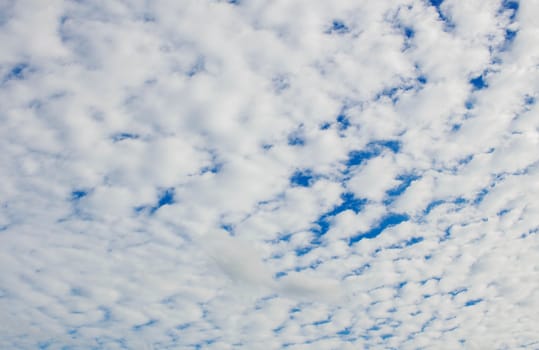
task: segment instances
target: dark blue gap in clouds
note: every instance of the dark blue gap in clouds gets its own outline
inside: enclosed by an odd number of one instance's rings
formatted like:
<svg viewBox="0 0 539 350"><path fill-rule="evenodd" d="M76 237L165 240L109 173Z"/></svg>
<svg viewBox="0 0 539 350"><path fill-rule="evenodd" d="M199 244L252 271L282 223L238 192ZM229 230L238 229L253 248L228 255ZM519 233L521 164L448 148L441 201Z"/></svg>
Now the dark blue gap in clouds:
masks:
<svg viewBox="0 0 539 350"><path fill-rule="evenodd" d="M351 124L348 118L345 114L342 113L338 115L336 119L338 126L339 130L342 131L348 129L348 128Z"/></svg>
<svg viewBox="0 0 539 350"><path fill-rule="evenodd" d="M475 205L476 205L480 204L483 200L484 198L489 192L487 188L484 188L477 193L475 198L474 199L472 203Z"/></svg>
<svg viewBox="0 0 539 350"><path fill-rule="evenodd" d="M152 319L147 322L142 324L141 324L133 326L132 329L134 331L139 331L143 329L144 328L149 327L157 323L159 321Z"/></svg>
<svg viewBox="0 0 539 350"><path fill-rule="evenodd" d="M469 307L477 304L483 301L484 300L480 298L478 299L468 300L465 304L464 306L467 307Z"/></svg>
<svg viewBox="0 0 539 350"><path fill-rule="evenodd" d="M404 34L406 38L411 39L415 36L415 31L410 27L405 27L404 30Z"/></svg>
<svg viewBox="0 0 539 350"><path fill-rule="evenodd" d="M423 212L423 215L427 215L435 208L445 203L445 201L443 200L435 200L431 202L430 202L427 206Z"/></svg>
<svg viewBox="0 0 539 350"><path fill-rule="evenodd" d="M398 87L387 88L383 90L375 96L375 100L378 100L382 98L382 97L386 97L390 99L393 104L394 104L400 99L397 95L400 89L406 91L412 89L412 87L410 86L400 86Z"/></svg>
<svg viewBox="0 0 539 350"><path fill-rule="evenodd" d="M455 25L450 20L443 12L441 8L441 6L444 1L445 0L429 0L430 3L436 10L441 21L442 20L444 24L444 29L447 31L454 28Z"/></svg>
<svg viewBox="0 0 539 350"><path fill-rule="evenodd" d="M349 327L347 327L337 332L336 334L340 336L346 336L351 334L351 328Z"/></svg>
<svg viewBox="0 0 539 350"><path fill-rule="evenodd" d="M314 183L315 179L315 177L310 169L305 169L303 170L298 170L291 176L290 181L291 185L297 187L309 187Z"/></svg>
<svg viewBox="0 0 539 350"><path fill-rule="evenodd" d="M506 0L502 1L500 12L511 11L509 18L512 23L515 19L520 6L519 7L519 2L515 0Z"/></svg>
<svg viewBox="0 0 539 350"><path fill-rule="evenodd" d="M389 246L388 249L402 249L402 248L411 246L419 243L425 240L424 239L423 237L411 237L410 239L402 241L402 242Z"/></svg>
<svg viewBox="0 0 539 350"><path fill-rule="evenodd" d="M481 90L487 87L488 87L483 77L483 75L480 75L476 77L469 80L469 82L472 86L474 91L475 90Z"/></svg>
<svg viewBox="0 0 539 350"><path fill-rule="evenodd" d="M414 174L401 174L403 175L399 175L395 178L400 181L401 181L401 183L395 187L392 188L386 191L386 195L390 197L396 197L400 195L405 192L408 187L415 181L421 178L421 176Z"/></svg>
<svg viewBox="0 0 539 350"><path fill-rule="evenodd" d="M519 2L512 0L503 0L500 9L497 14L505 16L509 13L510 24L514 24L519 8ZM504 41L501 47L501 51L507 51L511 45L514 41L518 33L518 30L514 30L512 29L506 28L505 32Z"/></svg>
<svg viewBox="0 0 539 350"><path fill-rule="evenodd" d="M499 213L498 211L496 215L500 217L505 215L511 211L511 209L503 209L499 211Z"/></svg>
<svg viewBox="0 0 539 350"><path fill-rule="evenodd" d="M332 22L331 27L325 32L328 34L341 34L339 35L345 34L349 32L349 28L342 20L334 19Z"/></svg>
<svg viewBox="0 0 539 350"><path fill-rule="evenodd" d="M314 326L318 326L330 323L331 321L331 317L328 317L327 319L316 321L311 324Z"/></svg>
<svg viewBox="0 0 539 350"><path fill-rule="evenodd" d="M519 31L515 30L506 29L505 33L505 37L504 46L506 48L514 41Z"/></svg>
<svg viewBox="0 0 539 350"><path fill-rule="evenodd" d="M157 204L151 207L146 205L135 207L134 212L139 213L149 210L149 214L153 214L162 207L166 205L170 205L175 203L175 192L174 188L169 188L162 190L159 194Z"/></svg>
<svg viewBox="0 0 539 350"><path fill-rule="evenodd" d="M342 203L334 207L331 211L327 212L318 218L314 223L316 227L310 230L318 237L324 235L329 229L331 217L333 217L347 210L352 210L355 214L359 213L367 202L367 200L365 199L355 197L353 193L349 192L345 192L341 196Z"/></svg>
<svg viewBox="0 0 539 350"><path fill-rule="evenodd" d="M288 138L288 145L293 146L303 146L305 145L305 141L304 137L297 132L293 132L295 133L290 134Z"/></svg>
<svg viewBox="0 0 539 350"><path fill-rule="evenodd" d="M468 110L470 110L474 108L475 104L475 99L471 98L470 98L465 101L465 108Z"/></svg>
<svg viewBox="0 0 539 350"><path fill-rule="evenodd" d="M378 141L373 141L367 144L365 149L359 150L350 151L348 155L348 159L345 164L348 168L349 167L360 165L367 160L371 159L380 155L384 149L388 149L394 153L398 153L401 148L401 142L396 140L376 140Z"/></svg>
<svg viewBox="0 0 539 350"><path fill-rule="evenodd" d="M527 95L526 97L525 95L524 101L525 105L532 105L536 103L536 98L533 96Z"/></svg>
<svg viewBox="0 0 539 350"><path fill-rule="evenodd" d="M119 133L112 135L112 141L114 142L118 142L123 140L132 139L138 139L140 136L137 134L125 132L121 133Z"/></svg>
<svg viewBox="0 0 539 350"><path fill-rule="evenodd" d="M331 123L327 122L324 122L324 123L320 125L320 129L322 130L326 130L330 128L331 127Z"/></svg>
<svg viewBox="0 0 539 350"><path fill-rule="evenodd" d="M89 192L85 190L79 189L71 192L71 200L73 201L77 201L87 196Z"/></svg>
<svg viewBox="0 0 539 350"><path fill-rule="evenodd" d="M200 170L200 175L208 173L216 174L220 172L222 169L224 165L223 163L218 161L216 156L212 154L211 164L203 167Z"/></svg>
<svg viewBox="0 0 539 350"><path fill-rule="evenodd" d="M461 287L463 288L460 288L453 290L447 293L453 297L457 295L467 291L467 288Z"/></svg>
<svg viewBox="0 0 539 350"><path fill-rule="evenodd" d="M311 245L297 248L295 250L296 256L301 256L306 254L317 247L318 247L321 242L321 237L325 235L329 229L331 218L347 210L352 210L355 214L359 213L367 202L367 200L365 199L355 197L353 193L349 192L341 194L341 203L329 211L320 216L317 220L313 222L314 227L310 229L310 232L314 234L315 238L311 241Z"/></svg>
<svg viewBox="0 0 539 350"><path fill-rule="evenodd" d="M12 68L9 73L5 76L3 80L5 81L12 80L17 80L24 79L24 74L25 72L29 66L27 63L19 63Z"/></svg>
<svg viewBox="0 0 539 350"><path fill-rule="evenodd" d="M363 265L353 270L352 269L352 274L355 275L360 275L364 274L367 270L371 268L371 265L368 263L367 263Z"/></svg>
<svg viewBox="0 0 539 350"><path fill-rule="evenodd" d="M390 213L383 218L378 224L370 230L351 237L350 236L349 243L349 247L356 243L364 239L371 239L376 237L382 233L382 232L388 228L401 224L401 223L409 220L409 216L405 214L395 213Z"/></svg>
<svg viewBox="0 0 539 350"><path fill-rule="evenodd" d="M232 235L233 235L234 231L234 227L232 225L228 224L223 224L219 227L225 231Z"/></svg>

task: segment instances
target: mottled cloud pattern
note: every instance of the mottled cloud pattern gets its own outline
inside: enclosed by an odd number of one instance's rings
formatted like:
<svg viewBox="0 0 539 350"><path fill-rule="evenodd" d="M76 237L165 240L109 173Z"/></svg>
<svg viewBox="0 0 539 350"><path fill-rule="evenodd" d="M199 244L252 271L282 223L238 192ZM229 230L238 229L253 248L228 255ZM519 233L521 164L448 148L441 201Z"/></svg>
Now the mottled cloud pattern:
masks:
<svg viewBox="0 0 539 350"><path fill-rule="evenodd" d="M7 0L0 3L0 349L539 349L539 80L539 2L532 0L337 0L143 1Z"/></svg>

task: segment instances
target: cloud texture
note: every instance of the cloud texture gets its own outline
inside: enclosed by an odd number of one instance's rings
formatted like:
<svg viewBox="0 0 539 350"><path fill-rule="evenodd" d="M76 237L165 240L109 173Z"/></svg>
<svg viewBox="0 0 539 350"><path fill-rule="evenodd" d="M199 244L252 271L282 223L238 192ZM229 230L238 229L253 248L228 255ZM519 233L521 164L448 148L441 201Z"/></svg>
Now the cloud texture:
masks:
<svg viewBox="0 0 539 350"><path fill-rule="evenodd" d="M532 0L422 1L418 0L316 1L311 0L51 1L20 0L0 3L0 319L0 349L494 349L539 348L539 202L539 2Z"/></svg>

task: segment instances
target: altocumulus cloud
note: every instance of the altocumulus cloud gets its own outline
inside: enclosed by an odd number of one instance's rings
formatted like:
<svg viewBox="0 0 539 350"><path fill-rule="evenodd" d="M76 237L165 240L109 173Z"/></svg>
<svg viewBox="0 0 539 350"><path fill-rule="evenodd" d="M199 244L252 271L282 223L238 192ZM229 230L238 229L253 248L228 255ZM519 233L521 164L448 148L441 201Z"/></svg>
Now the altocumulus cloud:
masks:
<svg viewBox="0 0 539 350"><path fill-rule="evenodd" d="M327 1L323 0L47 1L1 1L0 10L0 349L494 349L539 348L539 202L539 21L539 2L532 0L433 1L419 0Z"/></svg>

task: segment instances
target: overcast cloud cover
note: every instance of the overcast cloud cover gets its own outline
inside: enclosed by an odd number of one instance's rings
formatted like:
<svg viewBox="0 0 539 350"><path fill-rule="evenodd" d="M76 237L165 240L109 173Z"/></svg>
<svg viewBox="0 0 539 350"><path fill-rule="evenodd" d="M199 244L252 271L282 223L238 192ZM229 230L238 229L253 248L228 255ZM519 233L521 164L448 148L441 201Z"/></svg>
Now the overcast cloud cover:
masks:
<svg viewBox="0 0 539 350"><path fill-rule="evenodd" d="M0 349L539 349L539 97L539 1L535 0L181 0L101 0L2 0L0 12Z"/></svg>

